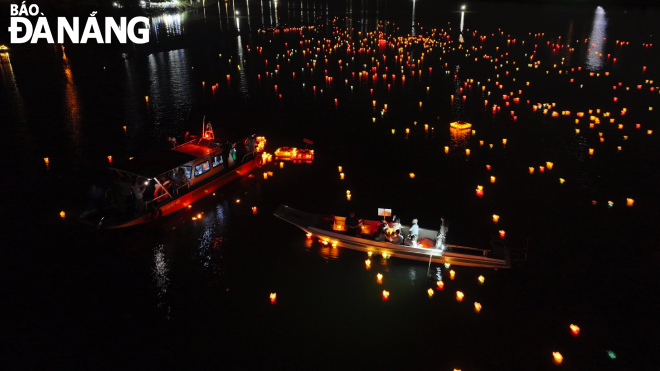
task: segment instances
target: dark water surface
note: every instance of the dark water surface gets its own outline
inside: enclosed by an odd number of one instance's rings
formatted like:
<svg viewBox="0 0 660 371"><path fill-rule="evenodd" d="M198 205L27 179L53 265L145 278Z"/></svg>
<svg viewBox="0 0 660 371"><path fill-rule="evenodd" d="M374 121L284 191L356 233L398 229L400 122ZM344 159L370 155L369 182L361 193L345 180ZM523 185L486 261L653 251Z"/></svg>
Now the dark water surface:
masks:
<svg viewBox="0 0 660 371"><path fill-rule="evenodd" d="M300 40L333 39L333 26L352 28L354 41L384 22L388 36L424 35L431 28L449 30L452 40L459 39L460 4L423 2L405 2L369 1L366 7L327 3L278 5L281 24L318 26L301 32L258 33L257 28L277 23L269 2L252 2L249 23L244 2L237 2L239 33L231 5L191 11L152 17L151 43L141 46L14 46L1 63L3 140L5 214L10 254L3 262L5 356L12 368L235 369L350 369L529 370L556 369L551 352L562 352L564 370L658 369L658 233L659 101L658 9L638 9L469 4L464 16L465 42L460 50L426 49L421 76L406 69L403 83L394 47L347 57L345 50L320 55L312 75L300 50ZM162 145L171 136L198 134L204 115L223 139L254 133L268 137L268 153L282 146L303 146L303 138L313 139L316 158L312 165L267 165L274 176L264 181L260 171L155 224L104 232L76 223L76 216L87 204L89 188L107 164L107 156L128 157ZM446 269L433 263L429 280L426 263L376 257L367 271L364 253L325 246L306 240L303 232L271 216L280 203L311 212L344 215L353 207L362 217L375 219L377 207L391 208L406 224L417 217L422 227L436 229L443 215L450 223L447 243L483 247L502 229L509 245L530 246L527 263L508 271L458 267L453 281ZM388 81L370 79L357 77L385 52ZM474 135L454 136L448 124L457 119L473 123ZM588 109L611 112L612 123L601 115L601 124L590 130ZM557 103L546 115L531 108L537 103ZM501 96L512 92L521 99L507 108ZM427 291L440 278L446 283L431 299ZM527 67L536 43L538 68ZM334 82L325 84L323 59ZM569 324L581 326L578 337L571 336ZM419 59L424 49L412 46L412 58ZM570 116L551 117L551 111L572 111ZM554 53L548 42L569 45ZM457 289L466 293L462 303L454 300ZM482 59L484 53L501 60L494 64ZM474 196L477 185L484 185L484 197ZM340 181L336 166L343 166L346 179ZM277 292L277 304L271 305L268 294ZM579 110L586 113L577 126L574 121ZM555 168L538 173L548 160ZM191 221L192 215L204 212L202 221ZM479 314L473 310L474 301L484 306ZM286 49L298 49L287 62ZM472 89L458 90L473 78ZM492 224L492 214L501 215L498 225ZM634 207L625 207L627 197L635 200ZM467 55L461 50L484 47ZM382 289L392 294L384 303ZM503 106L493 115L492 104Z"/></svg>

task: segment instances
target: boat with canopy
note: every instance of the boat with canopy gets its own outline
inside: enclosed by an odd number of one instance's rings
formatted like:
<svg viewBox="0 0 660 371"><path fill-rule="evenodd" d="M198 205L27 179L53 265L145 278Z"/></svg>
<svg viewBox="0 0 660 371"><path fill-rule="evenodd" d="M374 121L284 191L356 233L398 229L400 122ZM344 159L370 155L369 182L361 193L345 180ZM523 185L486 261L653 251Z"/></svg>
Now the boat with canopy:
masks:
<svg viewBox="0 0 660 371"><path fill-rule="evenodd" d="M235 179L248 175L256 167L260 167L263 161L262 154L266 141L264 137L250 136L243 140L234 143L216 140L211 124L204 124L202 136L186 138L183 144L177 144L175 139L170 138L173 148L130 158L125 161L116 161L110 168L115 174L114 188L109 189L116 192L123 187L132 187L135 183L143 192L143 204L133 208L124 204L124 200L99 207L88 208L79 219L88 224L107 229L127 227L150 222L189 206L196 201ZM179 174L185 174L185 178Z"/></svg>
<svg viewBox="0 0 660 371"><path fill-rule="evenodd" d="M285 205L280 205L273 215L298 227L307 233L308 238L318 238L319 242L326 245L338 246L380 255L387 257L392 256L401 258L452 265L491 268L511 268L511 263L508 249L503 245L494 244L492 249L484 249L448 244L444 243L447 229L443 224L439 230L433 230L420 228L416 246L395 244L385 241L376 241L370 236L377 230L379 222L372 220L363 220L361 236L357 237L351 236L346 233L345 217L330 215L313 214L294 209ZM410 226L402 226L402 236L408 235Z"/></svg>

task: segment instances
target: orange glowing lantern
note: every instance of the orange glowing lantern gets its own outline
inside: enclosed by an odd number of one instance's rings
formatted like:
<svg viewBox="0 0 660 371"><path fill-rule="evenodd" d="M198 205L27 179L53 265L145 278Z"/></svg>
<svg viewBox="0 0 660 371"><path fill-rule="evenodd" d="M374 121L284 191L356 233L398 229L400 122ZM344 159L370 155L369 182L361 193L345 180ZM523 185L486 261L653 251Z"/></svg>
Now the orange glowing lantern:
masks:
<svg viewBox="0 0 660 371"><path fill-rule="evenodd" d="M447 146L444 147L445 153L448 153L449 151L449 147Z"/></svg>
<svg viewBox="0 0 660 371"><path fill-rule="evenodd" d="M236 203L240 203L241 202L240 199L236 199Z"/></svg>
<svg viewBox="0 0 660 371"><path fill-rule="evenodd" d="M634 203L634 200L630 198L627 198L627 206L632 207Z"/></svg>
<svg viewBox="0 0 660 371"><path fill-rule="evenodd" d="M266 172L263 173L263 178L266 179L268 178L268 173Z"/></svg>
<svg viewBox="0 0 660 371"><path fill-rule="evenodd" d="M577 336L578 335L580 331L580 327L576 326L578 325L571 324L570 326L571 334L572 332L573 336Z"/></svg>
<svg viewBox="0 0 660 371"><path fill-rule="evenodd" d="M499 220L500 216L495 214L493 214L492 217L494 223L497 223Z"/></svg>
<svg viewBox="0 0 660 371"><path fill-rule="evenodd" d="M649 135L651 135L652 134L652 130L648 130L647 133Z"/></svg>
<svg viewBox="0 0 660 371"><path fill-rule="evenodd" d="M342 181L345 177L345 175L342 171L342 173L340 173L340 179L342 179Z"/></svg>
<svg viewBox="0 0 660 371"><path fill-rule="evenodd" d="M503 230L499 230L499 235L501 239L502 237L502 240L505 236L505 231Z"/></svg>
<svg viewBox="0 0 660 371"><path fill-rule="evenodd" d="M390 295L389 291L383 290L382 294L383 300L383 301L387 301Z"/></svg>
<svg viewBox="0 0 660 371"><path fill-rule="evenodd" d="M462 301L464 297L464 293L460 291L457 291L456 294L456 299L459 303L460 302Z"/></svg>
<svg viewBox="0 0 660 371"><path fill-rule="evenodd" d="M476 313L479 313L482 307L480 303L476 302L474 304L474 308Z"/></svg>
<svg viewBox="0 0 660 371"><path fill-rule="evenodd" d="M348 201L350 201L352 196L350 195L352 194L347 194L346 197Z"/></svg>
<svg viewBox="0 0 660 371"><path fill-rule="evenodd" d="M62 210L59 214L62 219L66 218L65 217L65 212L63 211Z"/></svg>
<svg viewBox="0 0 660 371"><path fill-rule="evenodd" d="M306 237L307 239L311 239L312 235L312 233L306 233Z"/></svg>
<svg viewBox="0 0 660 371"><path fill-rule="evenodd" d="M380 273L378 273L377 276L377 281L378 283L382 283L383 275Z"/></svg>
<svg viewBox="0 0 660 371"><path fill-rule="evenodd" d="M506 138L502 139L503 146L504 145L508 144L507 143L507 139Z"/></svg>
<svg viewBox="0 0 660 371"><path fill-rule="evenodd" d="M490 182L493 183L495 183L496 179L496 178L495 176L491 176L490 178Z"/></svg>
<svg viewBox="0 0 660 371"><path fill-rule="evenodd" d="M343 168L341 167L343 166L338 166L338 170L341 174Z"/></svg>
<svg viewBox="0 0 660 371"><path fill-rule="evenodd" d="M283 168L284 164L284 162L280 162L280 168Z"/></svg>
<svg viewBox="0 0 660 371"><path fill-rule="evenodd" d="M589 155L593 155L594 153L594 149L593 148L589 148Z"/></svg>
<svg viewBox="0 0 660 371"><path fill-rule="evenodd" d="M392 134L395 134L395 129L393 129L391 130Z"/></svg>
<svg viewBox="0 0 660 371"><path fill-rule="evenodd" d="M47 166L49 165L49 158L47 157L43 159L45 160L44 161Z"/></svg>
<svg viewBox="0 0 660 371"><path fill-rule="evenodd" d="M428 131L428 124L425 124L424 127L425 127L425 131Z"/></svg>
<svg viewBox="0 0 660 371"><path fill-rule="evenodd" d="M548 170L552 170L554 164L551 162L546 162L546 167Z"/></svg>
<svg viewBox="0 0 660 371"><path fill-rule="evenodd" d="M277 297L276 293L270 293L270 298L271 304L275 304L276 303L276 299Z"/></svg>
<svg viewBox="0 0 660 371"><path fill-rule="evenodd" d="M470 149L466 149L465 151L467 156L471 155L470 154Z"/></svg>
<svg viewBox="0 0 660 371"><path fill-rule="evenodd" d="M563 360L563 356L558 352L553 352L553 360L556 365L560 365L561 364Z"/></svg>
<svg viewBox="0 0 660 371"><path fill-rule="evenodd" d="M479 283L482 284L483 284L485 280L484 276L480 275L478 278Z"/></svg>
<svg viewBox="0 0 660 371"><path fill-rule="evenodd" d="M409 128L406 128L406 134L409 134L410 130Z"/></svg>
<svg viewBox="0 0 660 371"><path fill-rule="evenodd" d="M411 179L414 178L415 178L415 174L414 173L410 173L409 175Z"/></svg>
<svg viewBox="0 0 660 371"><path fill-rule="evenodd" d="M145 100L147 104L149 101L149 97L147 96L145 96Z"/></svg>
<svg viewBox="0 0 660 371"><path fill-rule="evenodd" d="M450 270L450 278L453 280L455 278L455 274L456 274L454 270Z"/></svg>
<svg viewBox="0 0 660 371"><path fill-rule="evenodd" d="M535 169L533 168L535 167L529 167L529 173L532 174L533 174Z"/></svg>
<svg viewBox="0 0 660 371"><path fill-rule="evenodd" d="M431 288L430 287L427 291L429 297L432 297L434 293L434 290Z"/></svg>

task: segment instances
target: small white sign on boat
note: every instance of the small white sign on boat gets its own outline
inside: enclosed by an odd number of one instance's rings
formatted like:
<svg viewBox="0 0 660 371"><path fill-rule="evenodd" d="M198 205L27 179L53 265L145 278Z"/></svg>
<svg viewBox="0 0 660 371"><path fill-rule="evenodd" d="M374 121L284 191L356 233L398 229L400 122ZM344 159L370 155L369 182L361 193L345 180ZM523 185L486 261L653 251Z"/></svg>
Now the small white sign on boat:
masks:
<svg viewBox="0 0 660 371"><path fill-rule="evenodd" d="M384 217L393 215L392 214L392 210L390 209L378 208L378 215Z"/></svg>

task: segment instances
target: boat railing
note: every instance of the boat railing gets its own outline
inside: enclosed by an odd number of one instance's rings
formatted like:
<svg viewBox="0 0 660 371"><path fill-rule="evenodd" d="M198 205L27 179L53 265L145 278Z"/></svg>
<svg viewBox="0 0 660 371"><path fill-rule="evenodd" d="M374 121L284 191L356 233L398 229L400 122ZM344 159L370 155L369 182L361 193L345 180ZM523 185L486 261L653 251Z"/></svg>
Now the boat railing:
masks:
<svg viewBox="0 0 660 371"><path fill-rule="evenodd" d="M251 152L245 154L241 160L241 164L243 164L245 162L245 158L250 155L255 155L255 157L258 152L255 150Z"/></svg>

